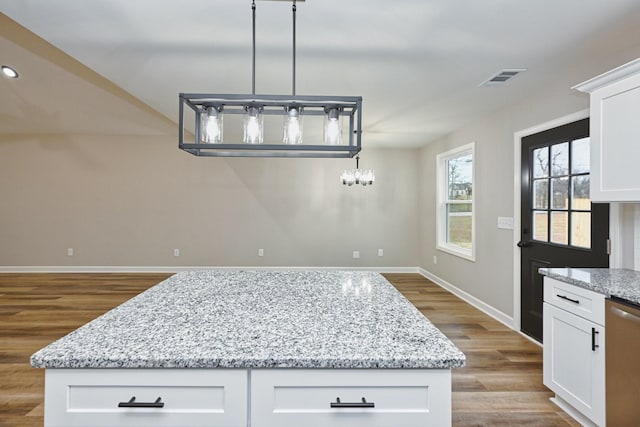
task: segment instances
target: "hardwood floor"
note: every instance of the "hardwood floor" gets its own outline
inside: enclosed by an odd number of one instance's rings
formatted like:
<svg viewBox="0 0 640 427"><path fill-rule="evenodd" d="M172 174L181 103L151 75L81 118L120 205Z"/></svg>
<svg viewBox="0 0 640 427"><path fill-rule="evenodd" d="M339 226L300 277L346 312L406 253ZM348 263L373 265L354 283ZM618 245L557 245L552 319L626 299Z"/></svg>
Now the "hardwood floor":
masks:
<svg viewBox="0 0 640 427"><path fill-rule="evenodd" d="M31 368L29 364L30 355L50 343L168 277L168 274L0 274L0 409L0 427L20 427L43 426L44 370Z"/></svg>
<svg viewBox="0 0 640 427"><path fill-rule="evenodd" d="M581 426L548 400L553 395L542 383L542 348L466 303L449 292L417 274L383 274L391 283L448 337L467 355L466 367L452 370L452 391L453 425L457 427L512 426L558 427Z"/></svg>
<svg viewBox="0 0 640 427"><path fill-rule="evenodd" d="M417 274L384 274L387 278L467 355L467 367L453 370L453 425L457 427L476 426L579 426L547 399L552 395L542 384L542 353L539 347ZM168 277L168 274L0 274L0 409L0 427L27 427L43 425L43 401L44 371L30 367L29 358L31 354L53 341Z"/></svg>

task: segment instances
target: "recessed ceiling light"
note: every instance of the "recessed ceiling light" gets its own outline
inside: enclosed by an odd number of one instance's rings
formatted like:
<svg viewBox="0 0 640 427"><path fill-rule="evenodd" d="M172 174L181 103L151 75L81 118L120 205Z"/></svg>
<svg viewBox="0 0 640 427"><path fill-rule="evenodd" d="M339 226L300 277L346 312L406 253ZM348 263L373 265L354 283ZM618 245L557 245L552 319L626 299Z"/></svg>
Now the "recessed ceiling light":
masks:
<svg viewBox="0 0 640 427"><path fill-rule="evenodd" d="M1 66L2 72L6 77L13 78L18 78L18 74L16 70L15 70L9 66L5 65L3 65Z"/></svg>

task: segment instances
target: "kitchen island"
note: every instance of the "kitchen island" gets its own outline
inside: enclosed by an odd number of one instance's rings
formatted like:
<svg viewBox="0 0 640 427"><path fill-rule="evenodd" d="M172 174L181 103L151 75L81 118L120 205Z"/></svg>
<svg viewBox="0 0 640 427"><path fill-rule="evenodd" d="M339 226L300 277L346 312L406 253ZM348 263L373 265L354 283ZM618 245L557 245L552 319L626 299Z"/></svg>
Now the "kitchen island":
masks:
<svg viewBox="0 0 640 427"><path fill-rule="evenodd" d="M317 426L451 425L451 368L464 366L465 356L381 275L369 272L313 271L260 271L217 270L180 272L32 355L32 366L46 369L45 402L45 425L50 426L173 425L206 426Z"/></svg>

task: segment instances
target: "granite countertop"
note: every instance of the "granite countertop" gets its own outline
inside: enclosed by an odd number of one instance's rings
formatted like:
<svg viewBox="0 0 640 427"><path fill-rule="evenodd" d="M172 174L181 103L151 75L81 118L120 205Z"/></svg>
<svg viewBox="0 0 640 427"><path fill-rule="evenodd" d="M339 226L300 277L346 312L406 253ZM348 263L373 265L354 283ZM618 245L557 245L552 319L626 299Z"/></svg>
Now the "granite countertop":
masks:
<svg viewBox="0 0 640 427"><path fill-rule="evenodd" d="M466 356L381 275L371 272L315 271L262 271L210 270L178 273L32 355L31 366L45 368L450 368L464 366Z"/></svg>
<svg viewBox="0 0 640 427"><path fill-rule="evenodd" d="M606 295L608 297L612 296L624 299L636 304L640 304L640 271L625 269L591 268L542 268L538 270L543 275L590 290Z"/></svg>

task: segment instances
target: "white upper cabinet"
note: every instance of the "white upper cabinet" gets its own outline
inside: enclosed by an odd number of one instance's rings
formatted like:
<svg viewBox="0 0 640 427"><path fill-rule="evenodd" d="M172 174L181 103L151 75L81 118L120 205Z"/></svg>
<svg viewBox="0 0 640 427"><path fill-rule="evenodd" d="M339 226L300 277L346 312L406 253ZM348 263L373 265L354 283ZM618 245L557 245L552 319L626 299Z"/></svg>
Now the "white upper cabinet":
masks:
<svg viewBox="0 0 640 427"><path fill-rule="evenodd" d="M590 192L592 202L640 202L640 58L631 62L573 87L580 91L590 93L591 176Z"/></svg>

